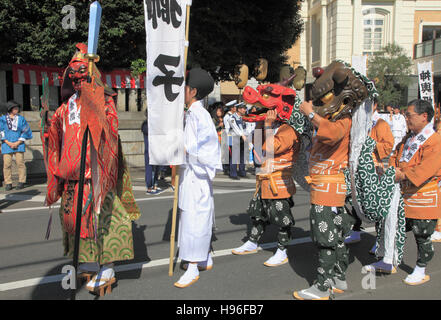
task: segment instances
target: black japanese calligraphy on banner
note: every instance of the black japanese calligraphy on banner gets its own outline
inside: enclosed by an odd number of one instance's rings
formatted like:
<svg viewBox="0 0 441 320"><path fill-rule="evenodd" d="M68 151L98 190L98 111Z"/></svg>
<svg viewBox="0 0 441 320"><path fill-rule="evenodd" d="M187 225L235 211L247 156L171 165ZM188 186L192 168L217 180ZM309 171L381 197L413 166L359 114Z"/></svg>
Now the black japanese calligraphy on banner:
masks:
<svg viewBox="0 0 441 320"><path fill-rule="evenodd" d="M426 101L427 101L431 104L433 105L433 102L432 97L426 96L422 97L422 99Z"/></svg>
<svg viewBox="0 0 441 320"><path fill-rule="evenodd" d="M177 68L179 66L181 58L180 56L175 57L161 54L154 60L154 66L160 70L165 76L156 76L153 80L152 84L156 87L157 86L163 85L164 89L165 95L168 101L173 102L179 95L179 89L177 93L174 93L172 87L173 85L182 86L184 80L183 76L179 77L175 77L175 71L167 69L166 66L169 66Z"/></svg>
<svg viewBox="0 0 441 320"><path fill-rule="evenodd" d="M420 80L423 82L427 80L429 80L430 82L431 78L431 74L430 71L422 71L420 74Z"/></svg>
<svg viewBox="0 0 441 320"><path fill-rule="evenodd" d="M147 119L149 133L148 137L149 149L149 159L151 165L179 165L185 163L185 153L183 140L185 95L185 46L187 42L186 34L187 0L143 0L144 13L146 25L146 92L148 115Z"/></svg>
<svg viewBox="0 0 441 320"><path fill-rule="evenodd" d="M421 88L422 92L430 92L432 91L431 82L425 82L421 84Z"/></svg>
<svg viewBox="0 0 441 320"><path fill-rule="evenodd" d="M153 29L157 29L158 25L158 19L160 19L164 22L168 24L172 23L173 28L177 29L181 26L182 19L178 19L182 16L182 11L181 7L176 0L144 0L147 8L147 17L150 22L151 19L152 23Z"/></svg>
<svg viewBox="0 0 441 320"><path fill-rule="evenodd" d="M419 90L420 98L427 101L434 107L434 103L433 80L433 75L432 71L433 67L433 61L427 61L417 64L419 85Z"/></svg>

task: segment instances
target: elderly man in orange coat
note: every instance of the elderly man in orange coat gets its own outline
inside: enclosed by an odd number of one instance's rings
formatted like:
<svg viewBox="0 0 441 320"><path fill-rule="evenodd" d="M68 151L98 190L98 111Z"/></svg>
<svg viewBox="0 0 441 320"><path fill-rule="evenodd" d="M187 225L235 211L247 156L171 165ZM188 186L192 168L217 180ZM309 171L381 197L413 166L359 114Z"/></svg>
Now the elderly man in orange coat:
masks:
<svg viewBox="0 0 441 320"><path fill-rule="evenodd" d="M401 182L401 191L403 195L406 220L406 230L414 233L418 251L418 256L415 269L404 281L407 285L418 285L430 280L430 276L425 274L425 268L434 255L434 251L431 236L435 229L438 220L441 216L441 210L440 191L438 187L438 183L441 177L441 135L435 132L431 123L434 113L432 106L426 101L417 99L410 102L405 115L410 132L397 147L388 164L396 166L396 181Z"/></svg>

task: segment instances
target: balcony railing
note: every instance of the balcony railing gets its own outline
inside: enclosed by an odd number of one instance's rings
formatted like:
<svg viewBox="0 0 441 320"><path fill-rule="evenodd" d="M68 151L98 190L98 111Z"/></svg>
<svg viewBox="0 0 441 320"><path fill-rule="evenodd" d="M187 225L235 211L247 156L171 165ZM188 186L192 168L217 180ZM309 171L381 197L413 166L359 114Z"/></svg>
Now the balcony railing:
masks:
<svg viewBox="0 0 441 320"><path fill-rule="evenodd" d="M430 40L417 44L415 44L414 49L414 59L423 58L423 57L432 56L437 54L441 54L441 38L437 38L437 39Z"/></svg>

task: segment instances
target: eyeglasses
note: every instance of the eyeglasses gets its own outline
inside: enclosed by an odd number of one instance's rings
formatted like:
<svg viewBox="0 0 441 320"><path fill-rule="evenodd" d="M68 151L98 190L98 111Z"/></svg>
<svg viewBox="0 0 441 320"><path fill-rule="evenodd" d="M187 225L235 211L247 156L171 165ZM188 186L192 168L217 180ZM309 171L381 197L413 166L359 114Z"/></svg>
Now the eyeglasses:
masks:
<svg viewBox="0 0 441 320"><path fill-rule="evenodd" d="M407 113L407 111L404 115L406 118L410 118L416 115L421 115L417 113Z"/></svg>

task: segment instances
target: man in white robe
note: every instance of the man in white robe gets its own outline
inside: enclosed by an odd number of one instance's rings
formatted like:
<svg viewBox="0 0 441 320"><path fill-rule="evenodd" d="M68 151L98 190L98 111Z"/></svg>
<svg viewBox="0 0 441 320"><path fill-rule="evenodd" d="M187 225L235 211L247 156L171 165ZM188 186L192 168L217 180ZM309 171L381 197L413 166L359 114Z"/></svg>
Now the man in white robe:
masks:
<svg viewBox="0 0 441 320"><path fill-rule="evenodd" d="M394 143L393 152L396 148L396 147L402 140L405 136L407 132L407 126L405 118L400 112L400 109L398 105L394 105L396 106L393 106L392 125L391 127L395 142Z"/></svg>
<svg viewBox="0 0 441 320"><path fill-rule="evenodd" d="M212 182L218 169L222 170L221 161L220 146L216 130L210 115L203 106L201 100L213 90L214 82L210 75L204 70L197 68L189 71L185 91L185 101L188 108L185 115L184 140L186 155L186 163L180 168L179 201L180 215L179 236L179 258L184 261L188 261L187 270L183 276L174 284L176 287L183 288L190 286L199 279L199 269L211 270L213 263L210 248L214 215L214 206Z"/></svg>

